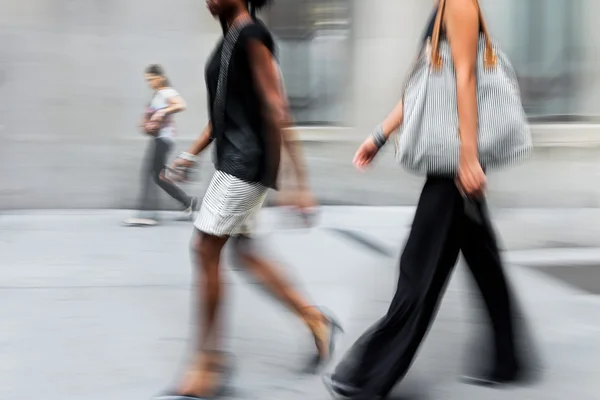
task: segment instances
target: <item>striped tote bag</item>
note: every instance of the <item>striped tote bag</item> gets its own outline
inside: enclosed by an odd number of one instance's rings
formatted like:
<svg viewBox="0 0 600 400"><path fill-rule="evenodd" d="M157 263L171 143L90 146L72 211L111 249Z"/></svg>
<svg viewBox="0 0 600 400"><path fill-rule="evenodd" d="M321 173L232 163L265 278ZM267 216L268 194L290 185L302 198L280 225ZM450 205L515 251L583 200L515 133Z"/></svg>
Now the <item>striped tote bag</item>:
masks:
<svg viewBox="0 0 600 400"><path fill-rule="evenodd" d="M397 141L396 159L408 171L418 175L455 176L458 170L460 145L455 72L449 42L440 34L446 0L440 0L432 36L419 55L408 77L403 96L404 119ZM528 122L522 105L516 74L507 57L490 37L477 0L473 0L478 8L481 27L478 49L477 66L478 140L479 159L483 168L487 171L518 163L527 158L531 151L532 143Z"/></svg>

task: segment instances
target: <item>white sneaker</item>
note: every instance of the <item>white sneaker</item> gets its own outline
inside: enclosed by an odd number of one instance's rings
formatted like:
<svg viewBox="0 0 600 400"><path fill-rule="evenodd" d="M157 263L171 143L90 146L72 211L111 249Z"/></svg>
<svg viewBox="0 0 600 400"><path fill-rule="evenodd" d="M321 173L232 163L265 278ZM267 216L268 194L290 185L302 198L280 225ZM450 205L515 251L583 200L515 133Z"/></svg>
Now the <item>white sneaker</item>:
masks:
<svg viewBox="0 0 600 400"><path fill-rule="evenodd" d="M198 201L197 197L193 197L191 201L191 203L189 207L184 210L183 211L181 216L178 220L193 220L195 212L197 211L198 205Z"/></svg>
<svg viewBox="0 0 600 400"><path fill-rule="evenodd" d="M129 218L124 221L125 226L153 226L157 225L157 221L153 219L145 218Z"/></svg>

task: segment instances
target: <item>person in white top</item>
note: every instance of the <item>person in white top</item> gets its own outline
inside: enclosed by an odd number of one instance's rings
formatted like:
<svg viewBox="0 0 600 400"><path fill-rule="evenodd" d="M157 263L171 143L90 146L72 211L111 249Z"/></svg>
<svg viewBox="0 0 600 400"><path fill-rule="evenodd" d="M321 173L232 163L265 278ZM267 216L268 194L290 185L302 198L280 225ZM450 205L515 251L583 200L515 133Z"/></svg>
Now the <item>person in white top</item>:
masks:
<svg viewBox="0 0 600 400"><path fill-rule="evenodd" d="M186 106L185 102L176 90L171 87L162 67L155 64L147 67L145 71L145 78L149 86L155 92L148 105L140 127L143 132L152 137L145 166L142 171L142 189L140 199L140 212L149 212L152 201L152 181L182 205L185 218L191 218L197 204L197 198L189 196L169 179L165 173L168 154L172 147L175 130L173 115L184 110ZM139 218L132 218L125 221L126 225L156 225L157 221L153 218L141 217Z"/></svg>

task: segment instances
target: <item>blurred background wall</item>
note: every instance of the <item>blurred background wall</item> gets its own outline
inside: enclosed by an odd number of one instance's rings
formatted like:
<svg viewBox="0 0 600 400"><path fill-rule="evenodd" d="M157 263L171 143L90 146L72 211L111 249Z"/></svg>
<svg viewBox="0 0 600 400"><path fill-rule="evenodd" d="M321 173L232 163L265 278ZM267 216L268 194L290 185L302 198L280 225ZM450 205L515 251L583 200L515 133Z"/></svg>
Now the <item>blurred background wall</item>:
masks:
<svg viewBox="0 0 600 400"><path fill-rule="evenodd" d="M143 82L143 68L154 61L163 64L173 84L188 102L188 111L176 117L179 130L176 152L184 149L208 121L203 64L220 35L220 26L210 17L202 0L175 0L168 2L153 0L22 0L1 2L0 16L0 209L21 208L134 208L141 161L147 139L135 130L143 105L152 95ZM278 0L264 16L278 38L281 63L296 120L308 131L316 129L327 134L364 136L399 100L403 78L413 58L434 1L427 0ZM493 33L511 57L520 76L525 106L533 122L546 124L556 135L570 135L577 123L577 131L600 137L595 123L600 110L599 60L600 32L596 27L600 14L600 3L596 0L480 0Z"/></svg>

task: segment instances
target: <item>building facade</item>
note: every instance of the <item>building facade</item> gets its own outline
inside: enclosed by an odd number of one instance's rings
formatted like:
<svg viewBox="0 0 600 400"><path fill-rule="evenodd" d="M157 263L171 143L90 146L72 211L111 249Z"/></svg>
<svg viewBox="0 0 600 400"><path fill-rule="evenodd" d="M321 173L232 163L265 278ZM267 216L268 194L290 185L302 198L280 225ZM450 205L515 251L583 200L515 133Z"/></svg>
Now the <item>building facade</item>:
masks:
<svg viewBox="0 0 600 400"><path fill-rule="evenodd" d="M188 102L188 111L177 116L179 150L200 133L207 120L207 101L204 86L204 63L221 34L219 24L212 19L201 0L179 0L168 2L153 0L100 1L86 0L25 0L4 2L0 7L0 110L0 208L121 208L134 207L138 184L138 173L147 139L137 131L138 120L150 93L142 77L145 65L156 62L163 64L172 82ZM433 0L275 0L273 7L263 15L279 41L279 56L296 119L301 126L344 126L365 134L388 113L400 98L403 80L417 49L425 24L433 8ZM480 0L492 32L512 58L521 80L525 106L533 121L595 121L600 111L599 61L600 31L596 26L600 15L600 3L596 0Z"/></svg>
<svg viewBox="0 0 600 400"><path fill-rule="evenodd" d="M417 49L422 32L433 7L433 0L278 0L274 6L278 19L271 23L275 28L279 25L293 26L296 16L313 19L299 23L308 31L294 38L287 36L284 28L279 36L282 50L282 66L292 91L297 87L302 91L295 111L299 122L307 124L339 124L365 128L382 118L398 99L404 77ZM600 3L588 0L481 0L482 8L492 34L512 60L520 80L524 105L532 122L595 122L600 111L598 73L597 50L600 45L600 36L594 25L600 13ZM291 12L286 16L283 8Z"/></svg>

